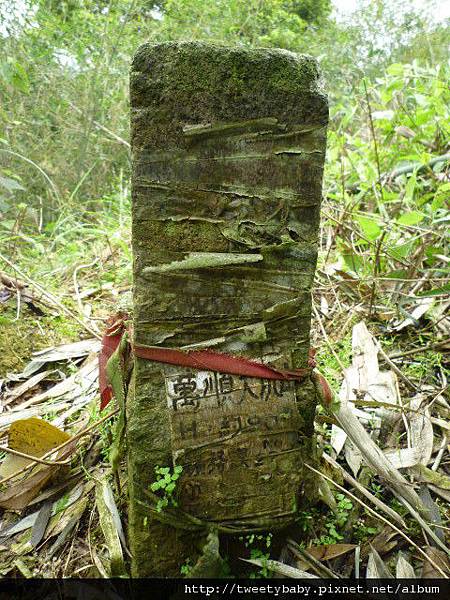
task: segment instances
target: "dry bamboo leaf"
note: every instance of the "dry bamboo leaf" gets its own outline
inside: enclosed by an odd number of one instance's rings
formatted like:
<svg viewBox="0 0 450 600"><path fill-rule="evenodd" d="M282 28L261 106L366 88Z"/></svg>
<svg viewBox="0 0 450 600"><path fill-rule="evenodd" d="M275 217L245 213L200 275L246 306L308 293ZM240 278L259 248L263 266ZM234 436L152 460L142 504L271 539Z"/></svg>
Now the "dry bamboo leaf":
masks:
<svg viewBox="0 0 450 600"><path fill-rule="evenodd" d="M42 405L35 407L31 407L27 409L8 412L0 415L0 430L4 429L13 423L20 420L43 414L47 414L49 411L49 405ZM55 414L72 405L68 401L63 401L51 405L51 411Z"/></svg>
<svg viewBox="0 0 450 600"><path fill-rule="evenodd" d="M331 431L331 438L330 442L332 447L335 451L337 456L339 455L343 448L347 439L347 434L339 427L333 424Z"/></svg>
<svg viewBox="0 0 450 600"><path fill-rule="evenodd" d="M51 374L56 372L48 370L36 374L26 381L19 385L14 387L10 392L6 393L3 402L3 406L7 406L40 383L42 381L46 379Z"/></svg>
<svg viewBox="0 0 450 600"><path fill-rule="evenodd" d="M361 398L365 401L371 401L387 403L393 405L398 403L397 381L395 375L391 372L381 372L379 368L377 346L365 323L360 322L354 326L352 334L352 365L344 371L344 379L339 394L340 405L350 410L361 422L369 424L374 431L373 435L377 435L381 426L381 418L391 418L390 411L383 408L376 408L379 416L375 416L375 412L361 411L354 406L353 402ZM343 428L339 424L332 427L331 444L338 455L341 451L349 433ZM349 464L356 477L359 468L359 456L350 449L347 453Z"/></svg>
<svg viewBox="0 0 450 600"><path fill-rule="evenodd" d="M87 391L95 386L98 376L98 360L97 355L92 354L77 372L45 391L31 398L19 406L21 410L33 405L46 401L53 398L65 398L68 400L77 398L83 400L83 396Z"/></svg>
<svg viewBox="0 0 450 600"><path fill-rule="evenodd" d="M334 512L337 508L337 503L331 491L330 487L328 483L325 479L321 477L318 483L319 494L323 502Z"/></svg>
<svg viewBox="0 0 450 600"><path fill-rule="evenodd" d="M35 512L22 518L17 522L6 527L0 531L0 540L3 542L15 535L32 527L36 521L39 511Z"/></svg>
<svg viewBox="0 0 450 600"><path fill-rule="evenodd" d="M11 425L8 437L8 444L10 448L37 457L41 456L53 448L70 439L70 435L44 420L35 417L19 421Z"/></svg>
<svg viewBox="0 0 450 600"><path fill-rule="evenodd" d="M298 579L317 579L318 577L312 574L305 571L300 570L275 560L247 559L240 558L241 560L257 566L266 568L273 572L285 576L283 577Z"/></svg>
<svg viewBox="0 0 450 600"><path fill-rule="evenodd" d="M349 437L362 453L366 464L385 480L395 493L405 498L409 504L420 509L421 502L417 495L400 473L386 458L381 450L374 442L358 420L346 406L340 406L333 410L333 415L336 419L341 427L349 436Z"/></svg>
<svg viewBox="0 0 450 600"><path fill-rule="evenodd" d="M95 549L95 548L90 546L90 550L91 554L94 564L102 578L106 579L110 578L98 554Z"/></svg>
<svg viewBox="0 0 450 600"><path fill-rule="evenodd" d="M307 571L312 571L320 577L327 578L337 579L340 577L335 573L332 570L317 559L307 550L298 545L295 541L288 539L288 549L296 558L301 563L306 563L306 566L302 566L298 563L296 568L303 568Z"/></svg>
<svg viewBox="0 0 450 600"><path fill-rule="evenodd" d="M27 364L22 372L18 374L12 374L8 373L8 378L15 381L18 381L22 379L27 379L46 365L46 361L40 361L33 359Z"/></svg>
<svg viewBox="0 0 450 600"><path fill-rule="evenodd" d="M360 390L360 377L358 371L356 367L352 365L352 366L344 370L344 379L341 388L339 392L339 400L346 403L348 402L352 402L358 398L356 392Z"/></svg>
<svg viewBox="0 0 450 600"><path fill-rule="evenodd" d="M126 574L121 542L116 520L114 515L110 509L110 504L108 496L108 484L104 478L96 486L96 505L99 516L100 524L109 554L109 566L110 576L121 576Z"/></svg>
<svg viewBox="0 0 450 600"><path fill-rule="evenodd" d="M121 520L114 497L112 489L105 477L104 477L102 480L102 486L103 500L105 504L110 513L113 522L118 534L120 540L125 550L126 548L126 542Z"/></svg>
<svg viewBox="0 0 450 600"><path fill-rule="evenodd" d="M351 409L354 409L352 402L357 399L356 392L358 390L359 380L357 369L353 367L344 370L344 378L339 393L339 399L341 404L350 405ZM331 445L335 451L337 457L342 450L347 439L347 433L342 429L333 423L331 431Z"/></svg>
<svg viewBox="0 0 450 600"><path fill-rule="evenodd" d="M0 531L0 540L4 541L17 534L34 526L39 515L39 511L37 511L20 519L11 525ZM73 488L71 492L69 493L65 502L65 508L67 508L76 502L80 497L84 487L82 484ZM58 511L59 500L58 502L53 503L51 515L54 516ZM46 499L42 498L41 501ZM88 487L91 484L87 484Z"/></svg>
<svg viewBox="0 0 450 600"><path fill-rule="evenodd" d="M326 317L329 313L329 304L326 297L323 295L322 294L320 301L320 305L321 313Z"/></svg>
<svg viewBox="0 0 450 600"><path fill-rule="evenodd" d="M437 537L441 540L441 542L445 543L445 536L444 531L441 526L443 525L442 521L440 511L435 503L432 498L427 485L421 485L418 492L420 497L423 502L424 506L428 509L430 517L429 519L430 523L428 524L433 524L436 526L432 528Z"/></svg>
<svg viewBox="0 0 450 600"><path fill-rule="evenodd" d="M370 492L348 473L333 459L324 452L323 458L344 476L342 477L355 488L380 510L390 517L389 518L397 522L402 528L406 528L406 525L400 515Z"/></svg>
<svg viewBox="0 0 450 600"><path fill-rule="evenodd" d="M78 520L80 519L87 507L88 501L87 492L80 499L64 510L55 514L52 518L46 532L46 539L59 535L73 519Z"/></svg>
<svg viewBox="0 0 450 600"><path fill-rule="evenodd" d="M419 521L421 525L439 546L446 550L445 546L426 523L429 518L428 510L421 501L418 495L398 470L393 466L370 436L353 412L350 404L343 397L338 406L332 405L330 411L338 425L348 436L355 446L360 450L366 464L385 481L387 485L408 509L415 519ZM363 391L369 380L376 372L377 366L374 361L371 345L367 340L370 336L365 325L360 323L355 327L354 337L359 345L354 344L354 365L358 370L358 376L360 381L361 391ZM370 356L369 365L365 368L362 357ZM354 394L355 390L347 383L347 391Z"/></svg>
<svg viewBox="0 0 450 600"><path fill-rule="evenodd" d="M69 435L46 421L35 417L26 419L22 419L15 422L10 426L8 437L8 447L15 450L31 456L40 457L53 448L70 439ZM30 459L10 454L8 454L0 466L0 477L5 478L31 463Z"/></svg>
<svg viewBox="0 0 450 600"><path fill-rule="evenodd" d="M101 344L99 340L92 338L72 343L64 344L51 348L44 349L33 353L33 357L39 361L48 362L57 362L82 357L94 352L99 352Z"/></svg>
<svg viewBox="0 0 450 600"><path fill-rule="evenodd" d="M378 352L372 336L368 330L365 323L362 321L353 326L352 337L352 350L353 356L352 363L358 374L359 383L357 389L360 391L367 391L370 383L376 381L379 373L378 357Z"/></svg>
<svg viewBox="0 0 450 600"><path fill-rule="evenodd" d="M17 472L26 466L30 464L30 460L26 458L21 457L10 454L7 454L0 465L0 481L5 478Z"/></svg>
<svg viewBox="0 0 450 600"><path fill-rule="evenodd" d="M70 496L71 499L68 504L72 503L77 500L79 496L72 498L75 492L76 493L81 495L82 486L76 486L85 475L79 471L77 472L72 472L68 479L60 483L55 484L40 494L30 502L30 507L40 503L60 494L69 488L71 489Z"/></svg>
<svg viewBox="0 0 450 600"><path fill-rule="evenodd" d="M431 297L427 297L419 300L414 308L410 313L410 316L393 326L393 331L400 331L407 327L412 325L416 325L417 321L431 308L434 303L434 299Z"/></svg>
<svg viewBox="0 0 450 600"><path fill-rule="evenodd" d="M371 547L371 552L368 559L366 574L366 579L372 579L393 578L392 574L378 553L375 548Z"/></svg>
<svg viewBox="0 0 450 600"><path fill-rule="evenodd" d="M429 486L428 486L434 493L438 495L446 501L446 502L450 504L450 491L448 491L439 487L429 484Z"/></svg>
<svg viewBox="0 0 450 600"><path fill-rule="evenodd" d="M352 471L354 477L357 477L360 468L362 463L362 455L361 453L350 440L347 439L344 447L345 449L345 458L347 463Z"/></svg>
<svg viewBox="0 0 450 600"><path fill-rule="evenodd" d="M57 474L59 475L64 471L68 471L65 465L39 465L28 472L20 479L11 484L4 491L0 493L0 507L12 510L21 510L29 505L30 501L36 497L39 493ZM65 460L73 451L75 442L69 444L57 453L57 460Z"/></svg>
<svg viewBox="0 0 450 600"><path fill-rule="evenodd" d="M434 424L439 425L437 426L445 430L450 431L450 423L446 420L434 417L431 417L431 423ZM448 449L450 453L450 443Z"/></svg>
<svg viewBox="0 0 450 600"><path fill-rule="evenodd" d="M52 509L52 504L50 501L46 501L42 506L38 513L36 520L33 526L30 543L34 548L41 542L44 537L45 533L51 517Z"/></svg>
<svg viewBox="0 0 450 600"><path fill-rule="evenodd" d="M443 551L437 548L431 546L427 546L423 548L428 557L442 569L446 573L450 576L450 560L447 554ZM421 574L421 578L428 578L435 579L442 578L442 574L437 571L429 561L424 561Z"/></svg>
<svg viewBox="0 0 450 600"><path fill-rule="evenodd" d="M322 545L318 546L312 546L307 548L308 553L312 555L315 558L320 561L331 560L335 558L345 554L355 549L357 545L353 544L332 544L326 546Z"/></svg>
<svg viewBox="0 0 450 600"><path fill-rule="evenodd" d="M368 394L373 401L379 402L385 404L390 404L394 405L398 404L397 377L393 371L379 371L376 380L370 381L368 389Z"/></svg>
<svg viewBox="0 0 450 600"><path fill-rule="evenodd" d="M419 463L422 455L421 449L417 447L413 447L411 448L402 448L397 450L389 451L385 451L384 455L394 468L398 469L402 469L406 468L413 467Z"/></svg>
<svg viewBox="0 0 450 600"><path fill-rule="evenodd" d="M12 485L6 490L0 493L0 507L11 510L21 510L27 506L30 502L50 480L58 468L46 465L38 468L38 470L27 477Z"/></svg>
<svg viewBox="0 0 450 600"><path fill-rule="evenodd" d="M14 565L18 570L24 578L28 579L33 578L33 574L32 572L22 559L19 558L14 561Z"/></svg>
<svg viewBox="0 0 450 600"><path fill-rule="evenodd" d="M48 552L48 558L51 558L63 545L70 534L74 528L78 523L82 515L82 513L79 515L74 515L69 521L59 535L51 547Z"/></svg>
<svg viewBox="0 0 450 600"><path fill-rule="evenodd" d="M67 361L76 358L81 358L91 353L98 353L101 346L101 341L94 339L90 339L70 344L65 344L55 347L42 350L33 354L33 359L26 366L23 372L15 376L15 379L27 379L33 374L47 364L51 362Z"/></svg>
<svg viewBox="0 0 450 600"><path fill-rule="evenodd" d="M412 566L405 558L401 552L399 552L396 567L396 578L398 579L407 578L411 579L416 577L414 570Z"/></svg>
<svg viewBox="0 0 450 600"><path fill-rule="evenodd" d="M410 406L412 410L417 411L411 413L409 419L410 424L411 446L420 450L420 456L418 462L423 465L427 465L432 455L433 449L433 428L428 407L424 408L421 414L419 410L426 398L426 394L418 394L410 400Z"/></svg>
<svg viewBox="0 0 450 600"><path fill-rule="evenodd" d="M397 542L396 537L398 534L390 527L384 526L381 532L374 537L370 542L364 544L361 549L361 558L364 558L370 554L371 550L375 549L379 554L384 554L389 552L397 546Z"/></svg>
<svg viewBox="0 0 450 600"><path fill-rule="evenodd" d="M28 532L26 532L19 538L18 542L11 543L10 548L10 552L14 555L19 556L23 556L31 552L33 549L30 542L30 536Z"/></svg>

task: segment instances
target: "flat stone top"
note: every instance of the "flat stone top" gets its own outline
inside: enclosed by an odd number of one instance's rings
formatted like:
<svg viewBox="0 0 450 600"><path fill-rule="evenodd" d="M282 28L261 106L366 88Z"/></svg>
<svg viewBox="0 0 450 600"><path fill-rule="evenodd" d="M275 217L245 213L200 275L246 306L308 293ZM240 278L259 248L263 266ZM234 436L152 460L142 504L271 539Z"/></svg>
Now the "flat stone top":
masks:
<svg viewBox="0 0 450 600"><path fill-rule="evenodd" d="M160 44L143 44L137 51L132 63L131 74L131 110L140 113L138 127L142 129L143 121L151 121L153 129L158 123L166 124L175 121L195 124L209 122L225 122L273 117L289 125L326 125L328 120L328 106L327 99L321 88L317 62L313 57L278 49L253 49L221 46L216 44L200 42L169 42Z"/></svg>
<svg viewBox="0 0 450 600"><path fill-rule="evenodd" d="M276 48L253 48L225 46L215 43L192 41L177 41L175 42L165 42L157 44L145 43L139 47L132 61L132 70L144 71L152 68L154 59L161 61L163 56L170 62L176 60L181 64L182 60L195 61L195 67L199 66L198 60L203 67L207 66L209 70L216 70L218 62L234 67L241 66L246 62L253 68L265 68L270 67L276 70L289 68L293 71L289 73L289 78L296 74L296 84L305 87L316 85L319 75L316 59L310 55L295 53L287 50Z"/></svg>

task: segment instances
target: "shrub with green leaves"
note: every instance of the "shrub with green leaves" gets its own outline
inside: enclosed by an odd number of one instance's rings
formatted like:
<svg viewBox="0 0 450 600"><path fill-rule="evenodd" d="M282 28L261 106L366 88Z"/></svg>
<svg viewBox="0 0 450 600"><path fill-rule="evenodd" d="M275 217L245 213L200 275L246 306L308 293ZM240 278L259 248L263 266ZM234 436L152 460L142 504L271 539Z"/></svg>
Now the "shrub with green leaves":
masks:
<svg viewBox="0 0 450 600"><path fill-rule="evenodd" d="M443 294L449 290L448 249L450 183L447 175L449 162L448 145L450 130L450 93L447 85L449 72L444 66L424 67L415 62L411 64L394 64L387 68L386 73L372 82L363 80L353 103L334 105L330 132L326 179L328 202L324 212L331 217L330 225L335 227L336 219L341 223L336 239L341 268L360 280L371 284L377 276L397 281L399 285L423 276L428 271L432 272L425 290L418 292L424 295Z"/></svg>

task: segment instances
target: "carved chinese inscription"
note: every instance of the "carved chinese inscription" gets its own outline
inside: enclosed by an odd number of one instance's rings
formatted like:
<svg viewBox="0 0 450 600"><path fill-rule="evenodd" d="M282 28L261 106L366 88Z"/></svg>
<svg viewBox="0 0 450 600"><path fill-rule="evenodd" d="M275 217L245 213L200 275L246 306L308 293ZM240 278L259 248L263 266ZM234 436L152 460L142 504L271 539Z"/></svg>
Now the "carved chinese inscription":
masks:
<svg viewBox="0 0 450 600"><path fill-rule="evenodd" d="M294 510L296 503L296 490L295 481L299 474L300 448L299 444L300 418L295 402L295 382L286 380L264 380L208 371L191 371L183 369L166 377L167 402L171 418L173 456L175 463L183 466L183 475L180 482L180 501L185 510L203 519L218 521L254 521L269 513L273 519L287 515ZM258 495L258 509L256 513L253 500Z"/></svg>

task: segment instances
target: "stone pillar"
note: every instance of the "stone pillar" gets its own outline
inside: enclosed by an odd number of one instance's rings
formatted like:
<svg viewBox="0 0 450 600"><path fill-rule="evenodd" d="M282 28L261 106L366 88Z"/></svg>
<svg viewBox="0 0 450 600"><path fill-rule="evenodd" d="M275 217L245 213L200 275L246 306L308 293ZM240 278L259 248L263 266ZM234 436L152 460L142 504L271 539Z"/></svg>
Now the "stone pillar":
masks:
<svg viewBox="0 0 450 600"><path fill-rule="evenodd" d="M308 361L311 300L310 292L316 264L322 177L328 115L327 101L318 84L318 68L314 58L280 50L229 48L192 41L141 46L134 57L131 74L131 121L133 161L134 344L182 349L204 348L253 359L280 368L305 368ZM290 523L308 488L309 473L302 461L314 459L313 419L316 401L312 382L269 381L136 359L133 385L127 401L127 433L129 480L129 531L135 576L178 576L180 565L195 551L193 534L161 523L148 512L146 491L155 479L155 466L183 465L183 471L177 487L180 508L203 520L244 529L275 529Z"/></svg>

